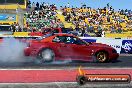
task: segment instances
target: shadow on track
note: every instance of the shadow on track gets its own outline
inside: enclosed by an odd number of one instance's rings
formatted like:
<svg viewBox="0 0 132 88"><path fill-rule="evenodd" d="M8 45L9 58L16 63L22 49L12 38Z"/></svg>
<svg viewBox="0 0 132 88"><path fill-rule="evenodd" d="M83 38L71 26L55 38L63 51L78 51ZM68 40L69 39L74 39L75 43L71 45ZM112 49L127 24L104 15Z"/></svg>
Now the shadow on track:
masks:
<svg viewBox="0 0 132 88"><path fill-rule="evenodd" d="M51 63L42 63L38 61L36 62L34 59L30 58L23 58L21 59L25 59L20 62L15 61L17 62L0 62L0 68L47 68L45 69L50 68L57 68L55 69L64 68L70 67L69 68L81 66L88 67L96 67L94 68L99 67L132 67L132 58L130 57L125 58L127 57L118 57L120 58L116 61L113 61L109 63L98 63L94 62L78 61L73 61L69 60L61 61L55 61Z"/></svg>

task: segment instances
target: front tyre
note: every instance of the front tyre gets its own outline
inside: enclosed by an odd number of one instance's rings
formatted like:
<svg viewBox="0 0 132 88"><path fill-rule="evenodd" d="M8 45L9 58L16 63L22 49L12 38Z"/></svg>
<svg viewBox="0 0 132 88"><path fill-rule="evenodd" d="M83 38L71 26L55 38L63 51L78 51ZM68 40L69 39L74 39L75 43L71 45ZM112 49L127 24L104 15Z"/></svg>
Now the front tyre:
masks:
<svg viewBox="0 0 132 88"><path fill-rule="evenodd" d="M96 58L97 62L102 62L100 63L108 62L108 54L106 52L102 51L101 51L96 54Z"/></svg>
<svg viewBox="0 0 132 88"><path fill-rule="evenodd" d="M39 59L43 62L52 62L54 60L55 56L54 51L50 49L46 48L47 49L42 49L39 53Z"/></svg>

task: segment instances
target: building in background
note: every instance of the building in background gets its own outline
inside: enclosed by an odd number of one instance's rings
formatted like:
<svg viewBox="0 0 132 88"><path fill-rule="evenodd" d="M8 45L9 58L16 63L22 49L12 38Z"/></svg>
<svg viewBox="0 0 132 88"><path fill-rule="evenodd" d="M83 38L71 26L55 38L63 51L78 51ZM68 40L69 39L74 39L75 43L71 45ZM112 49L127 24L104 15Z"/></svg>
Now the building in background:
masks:
<svg viewBox="0 0 132 88"><path fill-rule="evenodd" d="M24 16L24 11L26 10L27 2L29 0L0 0L0 30L4 30L8 29L9 26L15 23L18 23L19 24L22 29L24 25L24 19L25 21Z"/></svg>

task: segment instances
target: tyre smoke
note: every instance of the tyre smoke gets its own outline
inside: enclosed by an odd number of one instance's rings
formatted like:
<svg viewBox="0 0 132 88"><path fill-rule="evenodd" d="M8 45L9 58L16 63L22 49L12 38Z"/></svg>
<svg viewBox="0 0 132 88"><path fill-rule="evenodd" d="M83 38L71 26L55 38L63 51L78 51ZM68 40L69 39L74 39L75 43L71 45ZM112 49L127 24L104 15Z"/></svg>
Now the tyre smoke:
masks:
<svg viewBox="0 0 132 88"><path fill-rule="evenodd" d="M3 41L0 45L0 62L20 62L24 60L24 55L23 51L26 46L26 43L23 43L18 40L14 38L3 38Z"/></svg>

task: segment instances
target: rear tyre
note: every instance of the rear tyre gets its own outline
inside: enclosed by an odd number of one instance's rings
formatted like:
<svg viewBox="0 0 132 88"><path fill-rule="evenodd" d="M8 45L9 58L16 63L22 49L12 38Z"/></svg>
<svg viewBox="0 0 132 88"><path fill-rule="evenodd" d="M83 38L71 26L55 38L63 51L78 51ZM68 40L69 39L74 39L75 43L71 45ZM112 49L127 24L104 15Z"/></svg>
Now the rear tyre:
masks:
<svg viewBox="0 0 132 88"><path fill-rule="evenodd" d="M55 56L54 51L50 49L46 48L47 49L43 49L39 52L38 56L39 54L39 60L42 62L52 62L54 60Z"/></svg>
<svg viewBox="0 0 132 88"><path fill-rule="evenodd" d="M102 51L101 51L97 53L96 56L96 61L101 63L108 62L108 54L106 52Z"/></svg>

